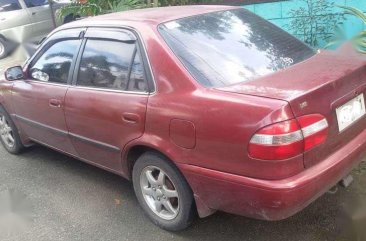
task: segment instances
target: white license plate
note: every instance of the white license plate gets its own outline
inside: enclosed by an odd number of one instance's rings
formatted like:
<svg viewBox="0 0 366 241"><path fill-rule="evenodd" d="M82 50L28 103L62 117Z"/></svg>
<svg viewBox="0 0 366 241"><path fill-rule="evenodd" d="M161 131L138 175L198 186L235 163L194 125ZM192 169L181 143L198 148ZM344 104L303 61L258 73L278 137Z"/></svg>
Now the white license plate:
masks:
<svg viewBox="0 0 366 241"><path fill-rule="evenodd" d="M339 130L340 131L344 130L346 128L351 125L363 116L366 114L365 107L364 95L362 94L361 94L336 109L336 112Z"/></svg>

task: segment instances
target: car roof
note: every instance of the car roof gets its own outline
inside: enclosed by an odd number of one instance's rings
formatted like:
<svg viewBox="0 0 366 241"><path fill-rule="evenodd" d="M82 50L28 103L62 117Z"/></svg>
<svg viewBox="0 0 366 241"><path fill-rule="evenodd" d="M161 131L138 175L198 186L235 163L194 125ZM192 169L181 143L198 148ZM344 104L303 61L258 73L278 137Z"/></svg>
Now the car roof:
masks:
<svg viewBox="0 0 366 241"><path fill-rule="evenodd" d="M85 26L103 22L104 23L129 22L143 22L149 24L157 25L161 23L171 21L182 18L197 15L213 12L234 9L241 7L230 6L216 5L191 5L189 6L177 6L167 7L149 8L126 11L102 15L94 17L86 18L72 23L70 24L76 27L79 26Z"/></svg>

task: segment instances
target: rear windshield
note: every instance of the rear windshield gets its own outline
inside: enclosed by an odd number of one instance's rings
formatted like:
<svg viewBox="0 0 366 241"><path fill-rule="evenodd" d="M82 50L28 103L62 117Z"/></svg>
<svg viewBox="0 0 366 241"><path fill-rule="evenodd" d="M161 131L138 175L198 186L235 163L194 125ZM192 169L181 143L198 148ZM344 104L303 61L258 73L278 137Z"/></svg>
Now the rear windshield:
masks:
<svg viewBox="0 0 366 241"><path fill-rule="evenodd" d="M159 31L169 46L182 62L196 80L205 86L210 87L221 87L254 79L288 67L304 60L315 54L314 50L302 42L274 25L252 13L244 9L237 9L233 10L217 12L185 18L159 25Z"/></svg>

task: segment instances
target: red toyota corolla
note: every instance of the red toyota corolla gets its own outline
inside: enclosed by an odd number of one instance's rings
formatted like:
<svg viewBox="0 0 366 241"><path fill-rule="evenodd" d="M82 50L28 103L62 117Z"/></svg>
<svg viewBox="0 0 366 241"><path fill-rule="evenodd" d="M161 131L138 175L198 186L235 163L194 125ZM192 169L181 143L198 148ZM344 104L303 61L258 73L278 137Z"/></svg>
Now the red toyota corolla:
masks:
<svg viewBox="0 0 366 241"><path fill-rule="evenodd" d="M366 150L366 125L364 96L366 88L366 61L360 57L325 51L317 52L272 24L241 8L220 6L190 6L138 10L86 19L62 26L51 33L34 55L21 67L9 68L5 74L6 80L0 81L0 116L1 142L10 153L18 154L24 147L39 143L132 180L138 200L149 218L160 227L174 231L186 228L198 212L200 217L208 216L218 210L264 220L280 220L297 213L345 177L360 161Z"/></svg>

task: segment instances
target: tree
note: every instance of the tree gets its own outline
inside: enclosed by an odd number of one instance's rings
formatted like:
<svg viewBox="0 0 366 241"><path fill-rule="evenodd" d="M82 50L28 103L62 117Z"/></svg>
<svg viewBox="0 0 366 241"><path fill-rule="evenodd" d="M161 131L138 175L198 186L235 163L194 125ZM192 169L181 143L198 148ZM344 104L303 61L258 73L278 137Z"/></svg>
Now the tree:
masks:
<svg viewBox="0 0 366 241"><path fill-rule="evenodd" d="M335 4L326 0L300 0L306 4L298 8L290 10L289 14L292 19L287 27L293 34L300 37L301 36L306 43L310 45L318 48L320 44L328 42L333 35L337 27L341 24L344 19L343 13L335 13L332 11L335 7Z"/></svg>
<svg viewBox="0 0 366 241"><path fill-rule="evenodd" d="M70 4L65 6L61 8L59 13L59 17L64 17L70 15L83 17L86 16L96 16L102 14L114 12L124 11L138 8L142 8L147 7L145 1L141 0L73 0Z"/></svg>
<svg viewBox="0 0 366 241"><path fill-rule="evenodd" d="M362 53L366 54L366 30L362 30L353 37L351 38L351 42L356 50ZM354 16L361 20L365 25L366 23L366 14L356 8L351 7L347 6L338 6L341 8L346 10L345 14L353 15ZM341 38L337 38L328 45L332 45L337 44L345 40L346 39Z"/></svg>
<svg viewBox="0 0 366 241"><path fill-rule="evenodd" d="M78 16L82 17L87 16L94 16L107 13L123 11L134 9L150 7L161 6L170 6L183 5L205 3L215 2L217 0L72 0L71 4L65 6L60 10L59 15L60 17L64 17L68 15Z"/></svg>

